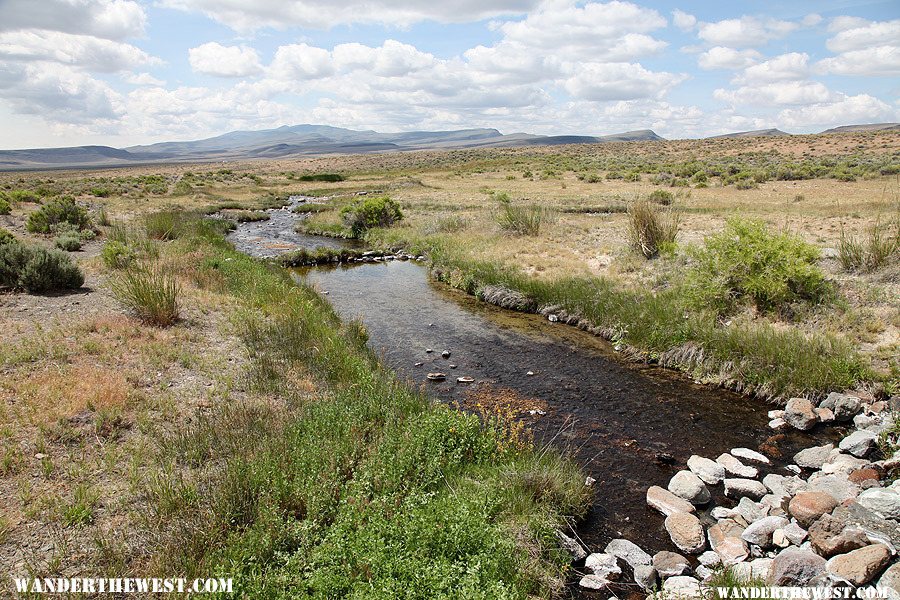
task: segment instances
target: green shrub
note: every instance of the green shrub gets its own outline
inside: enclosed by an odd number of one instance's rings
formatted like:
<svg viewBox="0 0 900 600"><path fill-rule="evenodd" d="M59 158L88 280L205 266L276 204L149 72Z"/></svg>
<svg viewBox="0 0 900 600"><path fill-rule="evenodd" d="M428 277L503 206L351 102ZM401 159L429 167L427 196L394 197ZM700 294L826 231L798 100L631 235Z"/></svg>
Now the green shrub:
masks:
<svg viewBox="0 0 900 600"><path fill-rule="evenodd" d="M81 250L82 244L82 240L78 235L66 234L55 239L54 244L56 248L67 251L72 252Z"/></svg>
<svg viewBox="0 0 900 600"><path fill-rule="evenodd" d="M66 254L55 250L50 250L40 247L13 242L0 245L0 286L23 289L31 293L37 293L62 289L75 289L84 284L84 278L81 272Z"/></svg>
<svg viewBox="0 0 900 600"><path fill-rule="evenodd" d="M674 196L671 192L664 190L655 190L649 195L648 200L661 205L668 205L672 204L674 200Z"/></svg>
<svg viewBox="0 0 900 600"><path fill-rule="evenodd" d="M838 250L840 263L846 271L855 272L871 272L877 270L896 254L900 251L900 219L896 219L891 223L883 224L879 218L870 228L867 237L862 238L846 233L842 228Z"/></svg>
<svg viewBox="0 0 900 600"><path fill-rule="evenodd" d="M655 205L645 201L636 201L629 207L627 236L631 247L646 258L653 258L659 255L660 251L664 246L674 244L678 232L679 222L679 214L671 210L661 209Z"/></svg>
<svg viewBox="0 0 900 600"><path fill-rule="evenodd" d="M8 200L0 195L0 215L7 215L11 213L11 206Z"/></svg>
<svg viewBox="0 0 900 600"><path fill-rule="evenodd" d="M300 176L296 178L298 181L309 182L340 182L346 180L341 174L325 173L321 174L309 174Z"/></svg>
<svg viewBox="0 0 900 600"><path fill-rule="evenodd" d="M14 235L5 229L0 228L0 245L11 243L17 243L17 240Z"/></svg>
<svg viewBox="0 0 900 600"><path fill-rule="evenodd" d="M688 294L694 304L724 313L747 301L764 311L778 309L790 303L799 301L818 302L826 296L828 286L823 272L815 265L820 253L816 247L789 233L771 234L762 221L730 219L722 232L706 237L705 246L693 252L696 263L687 276Z"/></svg>
<svg viewBox="0 0 900 600"><path fill-rule="evenodd" d="M38 203L42 200L39 194L30 190L11 190L5 194L8 201L12 204L23 202L34 203Z"/></svg>
<svg viewBox="0 0 900 600"><path fill-rule="evenodd" d="M121 242L116 240L108 240L101 250L101 257L104 263L108 268L115 269L121 269L129 267L137 257L137 253L133 249Z"/></svg>
<svg viewBox="0 0 900 600"><path fill-rule="evenodd" d="M110 284L113 295L143 321L150 324L163 327L172 325L179 319L179 302L180 288L172 272L161 264L151 266L128 269Z"/></svg>
<svg viewBox="0 0 900 600"><path fill-rule="evenodd" d="M91 223L86 209L76 204L73 198L68 196L49 201L40 208L29 215L26 226L27 230L34 233L51 233L54 226L64 223L68 223L76 229L80 230L88 228Z"/></svg>
<svg viewBox="0 0 900 600"><path fill-rule="evenodd" d="M98 225L106 227L106 226L110 226L111 223L105 206L102 206L97 209L96 221Z"/></svg>
<svg viewBox="0 0 900 600"><path fill-rule="evenodd" d="M404 218L397 202L388 197L368 197L362 200L358 200L344 207L340 212L341 217L345 225L350 229L354 236L359 237L367 230L376 227L387 227Z"/></svg>
<svg viewBox="0 0 900 600"><path fill-rule="evenodd" d="M549 210L539 205L515 205L511 203L501 203L497 219L498 223L503 230L514 234L521 235L535 236L539 233L542 223L550 217Z"/></svg>

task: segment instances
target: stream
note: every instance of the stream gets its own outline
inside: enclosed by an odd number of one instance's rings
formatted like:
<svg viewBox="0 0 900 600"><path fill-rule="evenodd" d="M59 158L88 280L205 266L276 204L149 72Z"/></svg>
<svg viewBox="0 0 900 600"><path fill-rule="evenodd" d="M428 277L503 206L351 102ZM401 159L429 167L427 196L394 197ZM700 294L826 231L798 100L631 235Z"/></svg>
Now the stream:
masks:
<svg viewBox="0 0 900 600"><path fill-rule="evenodd" d="M536 445L551 444L570 454L596 482L594 502L576 532L591 551L601 551L610 539L624 536L651 553L674 549L663 526L663 516L646 505L646 489L652 485L665 486L693 453L713 459L737 446L784 455L759 471L785 473L783 467L794 453L831 434L808 434L795 431L776 435L767 427L769 403L694 383L683 374L648 365L625 362L603 339L540 316L514 312L492 306L430 279L426 267L413 262L389 261L374 263L306 268L293 274L325 294L342 319L360 318L368 331L370 347L382 356L385 364L416 385L424 385L433 398L470 408L490 397L511 399L532 431ZM238 249L256 256L270 256L290 248L345 244L337 240L293 233L297 214L276 210L269 221L243 224L229 237ZM447 374L445 382L427 381L426 374L437 371ZM734 505L720 496L716 487L711 505ZM457 377L472 377L473 383L457 383Z"/></svg>

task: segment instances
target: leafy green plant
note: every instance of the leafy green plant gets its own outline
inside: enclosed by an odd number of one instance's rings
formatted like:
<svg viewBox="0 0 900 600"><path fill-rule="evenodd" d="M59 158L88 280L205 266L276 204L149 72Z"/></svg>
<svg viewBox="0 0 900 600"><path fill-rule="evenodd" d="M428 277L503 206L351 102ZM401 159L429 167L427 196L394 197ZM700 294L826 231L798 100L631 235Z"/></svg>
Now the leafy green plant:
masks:
<svg viewBox="0 0 900 600"><path fill-rule="evenodd" d="M354 202L341 209L340 214L343 222L350 229L354 236L359 237L369 229L377 227L388 227L402 219L403 215L397 202L388 197L369 197Z"/></svg>
<svg viewBox="0 0 900 600"><path fill-rule="evenodd" d="M0 215L9 215L11 212L11 206L9 201L5 197L0 196Z"/></svg>
<svg viewBox="0 0 900 600"><path fill-rule="evenodd" d="M74 491L72 502L62 508L61 520L65 526L78 526L92 523L94 519L94 510L99 494L95 491L85 484L79 484Z"/></svg>
<svg viewBox="0 0 900 600"><path fill-rule="evenodd" d="M111 283L111 290L116 298L145 322L156 326L165 327L173 325L179 318L179 298L181 291L172 271L161 263L151 265L131 268L125 271Z"/></svg>
<svg viewBox="0 0 900 600"><path fill-rule="evenodd" d="M792 302L819 302L826 297L829 287L822 272L816 264L819 254L818 248L789 233L770 233L762 221L730 219L722 232L707 237L704 246L692 252L695 264L687 276L687 293L696 306L711 308L720 313L726 313L747 301L763 311L777 310Z"/></svg>
<svg viewBox="0 0 900 600"><path fill-rule="evenodd" d="M72 197L67 196L49 201L40 208L29 215L26 225L27 231L35 233L51 233L53 227L66 222L78 230L87 229L90 225L90 219L86 209L78 205Z"/></svg>
<svg viewBox="0 0 900 600"><path fill-rule="evenodd" d="M54 246L61 250L72 252L81 250L82 246L82 241L79 236L70 234L65 234L54 239Z"/></svg>
<svg viewBox="0 0 900 600"><path fill-rule="evenodd" d="M662 209L647 201L638 200L629 207L628 216L627 234L630 246L636 251L648 259L658 256L664 246L674 244L678 231L680 219L677 212L666 209Z"/></svg>
<svg viewBox="0 0 900 600"><path fill-rule="evenodd" d="M50 250L40 247L13 242L0 244L0 286L23 289L31 293L38 293L62 289L75 289L84 284L83 274L67 255L57 250Z"/></svg>
<svg viewBox="0 0 900 600"><path fill-rule="evenodd" d="M110 240L106 242L101 250L101 257L104 263L108 268L115 269L121 269L129 267L137 257L137 253L132 248L117 240Z"/></svg>
<svg viewBox="0 0 900 600"><path fill-rule="evenodd" d="M10 243L16 243L17 239L7 229L0 228L0 246Z"/></svg>

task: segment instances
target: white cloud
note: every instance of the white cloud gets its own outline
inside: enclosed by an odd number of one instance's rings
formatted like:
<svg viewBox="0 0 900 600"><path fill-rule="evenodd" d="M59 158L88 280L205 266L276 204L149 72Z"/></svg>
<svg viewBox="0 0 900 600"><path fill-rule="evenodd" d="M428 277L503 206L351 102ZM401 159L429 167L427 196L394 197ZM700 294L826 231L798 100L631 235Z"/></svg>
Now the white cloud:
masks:
<svg viewBox="0 0 900 600"><path fill-rule="evenodd" d="M123 80L132 85L145 86L155 86L159 87L167 85L165 81L156 78L148 73L144 72L142 73L127 73L122 76Z"/></svg>
<svg viewBox="0 0 900 600"><path fill-rule="evenodd" d="M747 83L786 81L805 79L809 73L809 56L805 53L798 53L794 52L780 55L760 63L747 67L736 81Z"/></svg>
<svg viewBox="0 0 900 600"><path fill-rule="evenodd" d="M758 106L781 105L799 105L830 102L835 96L822 83L810 81L784 81L752 86L742 86L734 90L716 89L712 95L715 99L735 105L754 105Z"/></svg>
<svg viewBox="0 0 900 600"><path fill-rule="evenodd" d="M137 66L151 64L161 64L159 60L132 45L85 35L79 35L43 30L25 30L0 33L0 60L31 61L52 61L92 71L111 72L131 69Z"/></svg>
<svg viewBox="0 0 900 600"><path fill-rule="evenodd" d="M823 21L823 17L816 13L810 13L804 17L801 21L801 25L804 27L813 27L819 24Z"/></svg>
<svg viewBox="0 0 900 600"><path fill-rule="evenodd" d="M749 16L744 16L739 18L727 19L711 23L703 22L699 24L699 37L708 43L716 45L735 48L759 46L772 40L782 38L798 28L798 24L787 21L772 19L765 19Z"/></svg>
<svg viewBox="0 0 900 600"><path fill-rule="evenodd" d="M753 64L763 56L760 53L752 49L740 50L720 46L716 46L706 51L698 57L698 65L703 69L707 70L724 69L735 70L747 67Z"/></svg>
<svg viewBox="0 0 900 600"><path fill-rule="evenodd" d="M824 59L816 64L817 70L828 73L851 76L900 76L900 47L886 45L845 52L835 57Z"/></svg>
<svg viewBox="0 0 900 600"><path fill-rule="evenodd" d="M661 98L671 87L684 80L683 76L662 72L650 72L639 64L617 63L595 63L579 66L576 73L565 82L565 89L576 98L598 101L631 100L645 98Z"/></svg>
<svg viewBox="0 0 900 600"><path fill-rule="evenodd" d="M118 118L124 113L120 96L106 84L83 73L54 63L0 63L0 96L19 114L42 115L50 122L102 124Z"/></svg>
<svg viewBox="0 0 900 600"><path fill-rule="evenodd" d="M873 123L900 120L900 110L891 107L878 99L866 94L850 96L839 94L832 101L817 103L802 107L784 110L779 115L779 121L788 127L831 127L841 125L860 123Z"/></svg>
<svg viewBox="0 0 900 600"><path fill-rule="evenodd" d="M688 31L694 28L697 22L697 20L695 16L678 9L675 9L672 13L675 26L684 31Z"/></svg>
<svg viewBox="0 0 900 600"><path fill-rule="evenodd" d="M257 74L262 71L258 53L252 48L245 46L223 46L215 42L209 42L189 49L189 63L194 71L202 74L223 77L245 77Z"/></svg>
<svg viewBox="0 0 900 600"><path fill-rule="evenodd" d="M854 19L853 21L846 21L836 35L827 41L826 45L832 52L845 52L869 48L874 46L887 45L900 45L900 19L890 21L872 22L867 22Z"/></svg>
<svg viewBox="0 0 900 600"><path fill-rule="evenodd" d="M247 32L267 27L282 29L289 27L316 28L325 29L344 24L373 23L404 27L426 20L448 23L469 22L505 15L523 14L538 6L540 0L448 0L440 3L429 0L412 0L401 3L388 0L256 0L249 2L242 0L159 0L162 6L193 12L199 12L238 31Z"/></svg>
<svg viewBox="0 0 900 600"><path fill-rule="evenodd" d="M335 68L331 53L324 49L310 46L306 44L293 44L279 47L269 70L270 75L277 79L286 80L305 80L322 78L334 74Z"/></svg>
<svg viewBox="0 0 900 600"><path fill-rule="evenodd" d="M143 9L138 2L127 0L3 0L0 4L0 32L21 29L40 29L92 36L116 40L138 36L144 33L146 17Z"/></svg>

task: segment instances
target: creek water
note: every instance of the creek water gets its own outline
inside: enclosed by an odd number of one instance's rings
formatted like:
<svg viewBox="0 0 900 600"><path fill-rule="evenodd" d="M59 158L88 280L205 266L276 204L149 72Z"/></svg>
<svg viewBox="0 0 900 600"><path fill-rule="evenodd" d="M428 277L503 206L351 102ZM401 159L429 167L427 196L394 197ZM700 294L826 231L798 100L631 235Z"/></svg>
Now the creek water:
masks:
<svg viewBox="0 0 900 600"><path fill-rule="evenodd" d="M370 347L382 356L385 364L441 401L458 402L468 409L497 397L511 400L533 432L535 444L551 444L570 454L592 479L595 496L587 515L577 526L577 533L591 551L601 551L611 538L626 537L651 553L674 549L663 526L663 516L646 506L646 489L653 484L664 487L693 453L713 459L737 446L784 455L762 471L787 474L783 467L797 450L822 442L822 437L798 432L776 435L767 427L767 412L772 406L761 401L695 383L682 374L647 365L624 362L604 340L570 326L550 322L544 317L497 308L429 279L426 268L413 262L390 261L381 263L319 267L294 271L294 276L323 292L342 318L359 318L368 330ZM266 226L242 224L232 237L238 249L263 257L273 250ZM341 243L297 234L273 222L269 226L279 230L278 244ZM446 373L446 381L434 382L425 379L429 371ZM712 504L734 505L714 492ZM457 377L473 378L473 383L457 383Z"/></svg>

